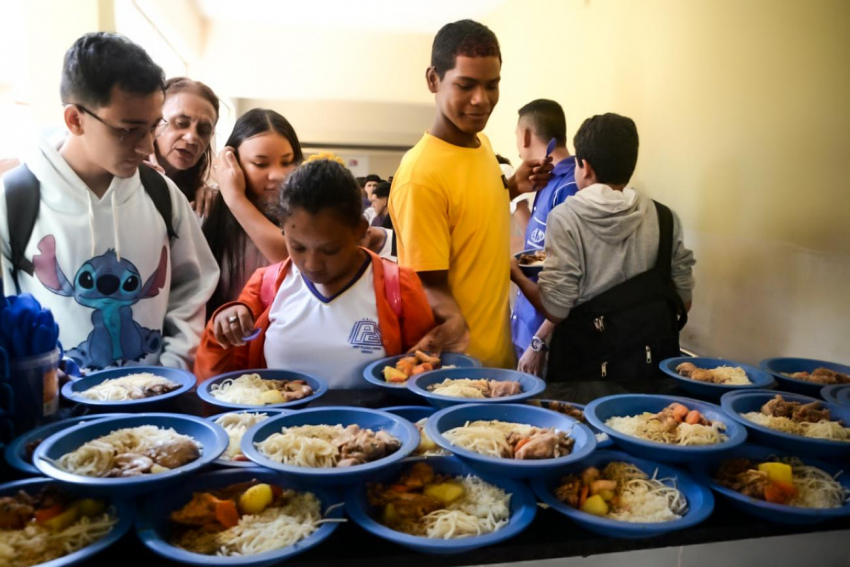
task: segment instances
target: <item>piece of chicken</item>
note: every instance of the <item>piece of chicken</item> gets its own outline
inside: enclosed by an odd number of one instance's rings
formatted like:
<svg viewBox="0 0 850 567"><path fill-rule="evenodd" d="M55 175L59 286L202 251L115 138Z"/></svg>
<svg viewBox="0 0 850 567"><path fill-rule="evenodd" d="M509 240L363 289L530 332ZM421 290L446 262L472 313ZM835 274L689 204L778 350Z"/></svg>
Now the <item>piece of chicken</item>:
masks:
<svg viewBox="0 0 850 567"><path fill-rule="evenodd" d="M155 463L161 466L171 469L177 468L195 460L200 457L200 450L195 442L190 439L179 439L172 442L166 443L153 449L148 456L152 458Z"/></svg>
<svg viewBox="0 0 850 567"><path fill-rule="evenodd" d="M517 395L522 393L521 385L517 382L513 381L489 381L489 398L497 398Z"/></svg>

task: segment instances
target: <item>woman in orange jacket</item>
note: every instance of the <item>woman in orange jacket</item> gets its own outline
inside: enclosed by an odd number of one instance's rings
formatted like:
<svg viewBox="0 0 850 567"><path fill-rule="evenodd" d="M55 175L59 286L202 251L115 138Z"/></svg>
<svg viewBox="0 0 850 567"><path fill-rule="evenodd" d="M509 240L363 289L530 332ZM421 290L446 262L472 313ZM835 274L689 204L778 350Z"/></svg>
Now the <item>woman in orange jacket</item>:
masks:
<svg viewBox="0 0 850 567"><path fill-rule="evenodd" d="M319 160L307 163L290 175L281 194L280 211L284 235L290 256L285 262L257 270L246 285L237 301L225 304L216 311L208 323L196 358L195 369L199 382L228 371L259 368L277 368L308 373L327 381L331 388L349 388L366 386L361 372L368 363L381 358L405 352L419 343L434 327L434 318L423 288L416 273L381 258L358 245L367 230L358 185L349 171L335 161ZM259 329L259 336L250 342L243 339Z"/></svg>

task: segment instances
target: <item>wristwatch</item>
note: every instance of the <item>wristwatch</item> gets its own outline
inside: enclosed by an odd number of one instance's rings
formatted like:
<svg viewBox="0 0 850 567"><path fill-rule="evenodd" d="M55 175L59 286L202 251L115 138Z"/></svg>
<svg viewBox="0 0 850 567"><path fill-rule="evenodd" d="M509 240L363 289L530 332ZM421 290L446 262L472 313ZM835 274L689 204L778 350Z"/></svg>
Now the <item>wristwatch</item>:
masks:
<svg viewBox="0 0 850 567"><path fill-rule="evenodd" d="M537 336L533 336L531 343L531 347L532 351L537 352L544 352L548 351L548 347L545 341Z"/></svg>

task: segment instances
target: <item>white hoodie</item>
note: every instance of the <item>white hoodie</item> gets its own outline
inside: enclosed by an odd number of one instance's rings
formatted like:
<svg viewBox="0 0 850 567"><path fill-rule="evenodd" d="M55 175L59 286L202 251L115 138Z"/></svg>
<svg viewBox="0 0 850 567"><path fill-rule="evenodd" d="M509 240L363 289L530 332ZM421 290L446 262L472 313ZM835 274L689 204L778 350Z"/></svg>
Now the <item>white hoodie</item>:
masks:
<svg viewBox="0 0 850 567"><path fill-rule="evenodd" d="M36 265L33 276L19 271L20 291L33 294L43 307L51 309L60 327L60 339L67 354L88 370L125 365L159 365L190 370L204 324L205 305L217 285L220 272L187 200L172 181L167 180L172 202L172 225L178 236L170 243L163 218L142 186L138 172L127 180L115 177L101 200L89 189L49 141L43 140L26 164L39 181L41 200L38 218L24 255ZM5 192L0 179L0 237L2 241L4 291L8 295L17 293L12 280Z"/></svg>

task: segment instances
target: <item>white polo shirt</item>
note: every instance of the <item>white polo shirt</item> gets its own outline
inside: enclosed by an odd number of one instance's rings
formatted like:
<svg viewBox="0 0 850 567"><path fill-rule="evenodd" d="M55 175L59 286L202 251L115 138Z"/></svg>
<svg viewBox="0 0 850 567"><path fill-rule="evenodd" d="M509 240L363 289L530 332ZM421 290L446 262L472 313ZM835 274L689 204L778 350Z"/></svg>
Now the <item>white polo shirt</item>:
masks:
<svg viewBox="0 0 850 567"><path fill-rule="evenodd" d="M369 363L387 356L380 332L374 287L372 263L369 259L349 284L333 297L324 297L309 280L305 278L293 264L280 287L270 310L269 325L265 338L264 351L267 367L302 372L313 375L326 381L330 388L340 389L371 386L362 376L363 369Z"/></svg>

